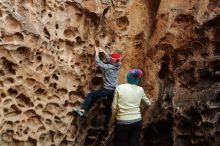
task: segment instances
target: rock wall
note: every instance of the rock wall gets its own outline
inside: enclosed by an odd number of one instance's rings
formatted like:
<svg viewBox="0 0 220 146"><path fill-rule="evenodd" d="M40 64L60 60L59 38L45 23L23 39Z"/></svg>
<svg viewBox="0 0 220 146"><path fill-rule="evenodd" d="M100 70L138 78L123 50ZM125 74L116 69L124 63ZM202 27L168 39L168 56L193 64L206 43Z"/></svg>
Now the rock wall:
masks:
<svg viewBox="0 0 220 146"><path fill-rule="evenodd" d="M91 91L99 87L102 83L101 79L102 71L95 66L94 55L94 47L103 47L108 53L117 52L122 53L124 63L119 81L124 82L124 72L132 67L138 66L142 66L144 56L143 52L148 36L148 27L147 23L148 19L146 2L142 0L132 1L125 0L121 1L116 0L112 1L104 0L1 0L0 4L0 102L1 106L0 110L1 114L0 119L1 124L0 129L0 145L3 146L30 146L35 145L39 146L84 145L87 132L91 127L89 118L85 123L85 127L81 127L77 116L71 112L73 108L80 106L86 94Z"/></svg>
<svg viewBox="0 0 220 146"><path fill-rule="evenodd" d="M220 31L220 0L203 0L205 1L194 0L180 1L182 0L173 1L161 0L156 17L156 25L152 27L153 33L150 40L145 62L146 66L144 70L148 71L149 81L145 83L150 92L157 97L157 101L152 109L145 116L145 125L146 125L144 141L145 145L158 146L167 146L171 145L176 146L216 146L220 145L219 137L220 137L220 77L220 50L219 45L220 39L219 35Z"/></svg>
<svg viewBox="0 0 220 146"><path fill-rule="evenodd" d="M99 138L102 132L104 102L100 101L92 107L91 111L85 119L81 119L71 112L74 107L79 107L87 93L100 87L102 83L101 77L102 71L95 65L94 56L94 47L103 47L108 53L119 52L123 55L121 72L119 78L119 83L124 83L126 71L134 66L144 69L145 75L141 83L150 98L154 102L150 109L143 111L144 127L141 141L143 145L160 146L195 146L199 145L210 146L220 146L220 115L219 111L220 103L220 49L220 16L220 0L106 0L0 0L0 110L0 146L50 146L113 145L112 138L105 140Z"/></svg>

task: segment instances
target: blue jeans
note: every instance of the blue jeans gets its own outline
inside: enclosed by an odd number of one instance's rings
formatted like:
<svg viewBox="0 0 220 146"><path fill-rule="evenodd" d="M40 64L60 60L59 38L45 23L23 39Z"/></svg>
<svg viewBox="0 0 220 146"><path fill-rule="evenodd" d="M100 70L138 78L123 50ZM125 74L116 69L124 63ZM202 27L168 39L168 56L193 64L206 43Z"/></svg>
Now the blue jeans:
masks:
<svg viewBox="0 0 220 146"><path fill-rule="evenodd" d="M114 90L104 89L106 88L102 88L98 90L90 93L86 96L84 101L82 107L85 111L86 112L88 111L92 103L93 102L97 100L98 99L105 97L107 97L106 105L105 110L105 120L104 127L107 128L108 128L108 127L112 113L111 110L111 105L113 100L114 94Z"/></svg>

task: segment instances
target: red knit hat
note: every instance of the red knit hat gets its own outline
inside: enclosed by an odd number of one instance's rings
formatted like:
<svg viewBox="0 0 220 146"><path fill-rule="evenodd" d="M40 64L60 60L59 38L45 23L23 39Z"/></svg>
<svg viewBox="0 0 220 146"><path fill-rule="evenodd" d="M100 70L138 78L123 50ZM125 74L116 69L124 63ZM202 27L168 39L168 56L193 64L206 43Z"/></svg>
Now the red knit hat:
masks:
<svg viewBox="0 0 220 146"><path fill-rule="evenodd" d="M113 54L109 57L111 57L110 60L111 58L111 62L120 62L121 60L121 55L119 54Z"/></svg>

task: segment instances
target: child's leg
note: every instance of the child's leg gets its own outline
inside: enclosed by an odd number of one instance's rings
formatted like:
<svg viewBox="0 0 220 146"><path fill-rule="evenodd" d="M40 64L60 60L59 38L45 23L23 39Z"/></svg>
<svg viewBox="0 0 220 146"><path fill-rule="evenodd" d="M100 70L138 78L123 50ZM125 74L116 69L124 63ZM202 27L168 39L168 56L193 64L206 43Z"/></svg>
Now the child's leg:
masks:
<svg viewBox="0 0 220 146"><path fill-rule="evenodd" d="M105 93L106 93L104 88L102 88L98 90L90 93L86 96L81 108L79 109L80 108L75 108L73 111L77 113L78 115L83 116L84 116L85 112L86 112L88 111L90 106L91 106L91 103L99 98L106 96Z"/></svg>
<svg viewBox="0 0 220 146"><path fill-rule="evenodd" d="M108 129L108 128L112 114L111 107L114 95L114 90L109 90L109 96L108 94L106 103L105 112L105 119L104 128L107 129Z"/></svg>
<svg viewBox="0 0 220 146"><path fill-rule="evenodd" d="M86 96L82 106L82 109L84 109L86 113L88 111L93 101L97 100L99 98L107 96L105 95L106 93L105 94L105 90L106 89L102 88L98 90L90 93Z"/></svg>

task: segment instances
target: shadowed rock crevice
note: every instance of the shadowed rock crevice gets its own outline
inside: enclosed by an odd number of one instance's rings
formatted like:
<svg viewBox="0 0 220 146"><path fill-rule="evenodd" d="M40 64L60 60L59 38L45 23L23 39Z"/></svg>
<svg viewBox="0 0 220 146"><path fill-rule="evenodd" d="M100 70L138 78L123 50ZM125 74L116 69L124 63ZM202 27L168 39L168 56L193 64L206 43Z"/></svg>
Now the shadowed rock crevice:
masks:
<svg viewBox="0 0 220 146"><path fill-rule="evenodd" d="M156 122L158 123L153 123L149 125L145 128L143 130L144 134L143 141L144 145L157 146L161 146L161 145L165 146L169 146L173 145L172 127L173 123L172 119L168 119L170 120L163 120Z"/></svg>
<svg viewBox="0 0 220 146"><path fill-rule="evenodd" d="M148 13L150 21L150 26L151 28L149 34L153 34L155 30L156 24L156 17L159 7L161 0L147 0L148 7L149 11L148 10L149 14Z"/></svg>

